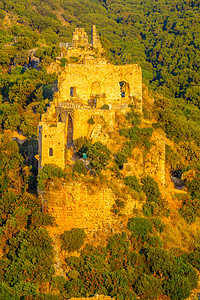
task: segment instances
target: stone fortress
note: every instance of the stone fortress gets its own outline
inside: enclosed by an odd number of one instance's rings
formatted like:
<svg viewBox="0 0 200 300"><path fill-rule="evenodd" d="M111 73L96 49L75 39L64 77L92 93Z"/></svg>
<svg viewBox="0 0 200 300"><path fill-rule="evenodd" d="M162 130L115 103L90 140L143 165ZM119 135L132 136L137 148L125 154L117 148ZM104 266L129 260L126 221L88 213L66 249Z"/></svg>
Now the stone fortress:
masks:
<svg viewBox="0 0 200 300"><path fill-rule="evenodd" d="M72 162L68 155L74 148L74 142L77 138L86 137L94 142L99 141L105 144L110 141L108 133L115 132L118 116L124 114L131 109L127 105L132 104L138 112L142 113L142 75L141 68L135 64L116 66L107 62L103 55L103 49L94 24L91 33L91 43L89 43L87 34L83 28L76 28L73 34L72 43L61 43L61 56L66 62L62 68L60 61L54 64L53 71L58 71L58 91L55 95L51 105L43 116L39 125L38 137L39 141L39 170L46 164L54 164L65 170ZM111 211L116 199L115 191L107 187L98 188L92 193L87 186L79 182L74 181L62 184L57 191L53 186L43 193L43 200L48 211L55 218L59 232L77 227L83 228L88 232L112 230L113 224L118 224L119 220ZM141 149L135 149L135 159L124 165L125 176L135 174L139 177L146 173L157 176L164 184L165 178L165 144L162 136L155 136L153 141L154 145L149 153L143 155ZM126 206L123 213L127 218L132 215L133 210L140 204L129 195L125 195L126 199Z"/></svg>
<svg viewBox="0 0 200 300"><path fill-rule="evenodd" d="M92 132L89 129L88 120L95 116L104 117L110 132L112 132L115 120L115 112L121 110L127 109L129 104L133 104L138 111L142 112L142 75L141 68L136 64L117 66L110 64L102 56L103 50L94 24L91 33L91 44L89 43L87 34L83 28L76 28L73 34L72 43L61 43L61 53L62 57L71 58L81 58L81 63L67 63L58 77L58 92L55 96L51 106L43 116L39 126L39 170L47 163L55 164L65 170L66 164L66 148L74 147L74 140L80 137L85 137L92 138L95 142L101 134L101 128L97 125Z"/></svg>

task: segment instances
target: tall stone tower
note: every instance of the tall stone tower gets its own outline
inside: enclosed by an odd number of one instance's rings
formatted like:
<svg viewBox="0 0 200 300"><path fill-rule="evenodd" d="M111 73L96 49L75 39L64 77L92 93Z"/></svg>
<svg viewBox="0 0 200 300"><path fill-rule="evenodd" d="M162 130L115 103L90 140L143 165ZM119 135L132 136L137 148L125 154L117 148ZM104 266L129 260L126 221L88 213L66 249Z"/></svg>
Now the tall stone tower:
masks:
<svg viewBox="0 0 200 300"><path fill-rule="evenodd" d="M99 36L96 29L96 25L92 25L91 32L91 43L94 49L95 48L102 48L102 47Z"/></svg>

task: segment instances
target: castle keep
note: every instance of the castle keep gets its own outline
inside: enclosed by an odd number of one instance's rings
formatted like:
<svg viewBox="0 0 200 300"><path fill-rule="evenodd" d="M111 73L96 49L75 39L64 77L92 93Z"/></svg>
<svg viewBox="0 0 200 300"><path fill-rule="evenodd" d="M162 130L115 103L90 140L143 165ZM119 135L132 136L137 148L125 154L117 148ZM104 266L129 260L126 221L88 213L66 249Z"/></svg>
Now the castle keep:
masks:
<svg viewBox="0 0 200 300"><path fill-rule="evenodd" d="M50 71L58 72L58 90L50 106L39 124L39 170L46 164L54 164L67 171L68 165L71 165L73 160L72 153L74 149L74 144L77 138L86 137L94 142L99 141L112 147L112 132L117 135L119 129L120 119L124 120L124 114L130 111L129 104L133 105L138 112L142 112L142 75L140 67L134 64L121 66L116 66L107 62L103 55L103 49L95 26L92 26L91 43L88 42L88 37L83 28L75 29L71 43L61 44L61 57L52 65ZM58 227L51 230L65 231L74 228L84 228L87 233L109 231L114 226L123 225L112 211L113 206L120 193L115 194L119 182L115 182L116 188L112 189L106 186L92 186L76 181L60 182L58 189L53 185L43 192L42 197L45 208L55 219ZM124 176L135 174L138 178L148 173L155 178L159 178L160 182L165 183L165 142L163 136L155 132L152 137L152 148L144 154L140 149L135 148L132 153L132 158L122 166ZM132 216L133 209L137 209L143 204L130 195L122 193L126 203L123 213L127 218ZM65 66L61 65L64 60Z"/></svg>
<svg viewBox="0 0 200 300"><path fill-rule="evenodd" d="M74 140L82 136L83 137L91 138L95 141L101 138L101 127L99 124L91 130L88 120L94 117L103 118L108 131L112 133L115 120L115 115L116 111L126 110L129 104L133 104L138 111L142 112L142 77L141 68L137 65L133 64L129 65L117 66L108 63L102 55L103 51L95 25L93 25L91 32L91 44L89 43L87 34L83 28L76 28L73 34L72 43L61 43L61 57L65 58L67 63L58 76L58 91L46 113L42 116L42 120L39 124L39 170L47 163L55 164L65 170L66 164L66 149L74 146ZM76 59L79 63L72 62Z"/></svg>

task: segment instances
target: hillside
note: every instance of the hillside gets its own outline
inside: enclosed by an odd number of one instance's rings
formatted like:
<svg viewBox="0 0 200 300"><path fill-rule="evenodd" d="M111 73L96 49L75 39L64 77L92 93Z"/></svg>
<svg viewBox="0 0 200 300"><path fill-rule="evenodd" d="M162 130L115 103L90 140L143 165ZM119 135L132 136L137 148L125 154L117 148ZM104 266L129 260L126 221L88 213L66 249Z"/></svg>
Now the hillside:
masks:
<svg viewBox="0 0 200 300"><path fill-rule="evenodd" d="M98 294L121 299L185 299L191 295L194 300L200 290L198 285L200 266L200 234L199 230L200 210L200 150L199 23L199 1L148 1L129 0L121 1L74 0L16 1L12 0L6 1L0 0L0 212L0 279L0 299L67 299L73 297L89 297ZM60 55L59 42L70 42L75 27L84 27L90 38L90 26L97 24L101 42L106 51L103 55L111 64L120 65L136 63L142 68L143 80L143 100L142 115L130 105L125 112L116 112L112 133L102 114L91 116L87 121L87 128L104 143L94 139L76 139L76 152L68 150L67 154L68 166L65 171L54 165L45 165L38 177L38 151L37 130L39 122L55 96L59 74L52 72L52 66L59 65L59 72L64 72L66 60L56 60ZM76 202L76 220L68 210ZM87 224L85 231L81 229L81 221ZM73 218L76 229L70 230ZM109 116L109 105L103 108ZM37 188L44 192L38 198ZM87 160L83 160L83 153L87 155ZM70 202L67 208L65 204L66 199ZM70 61L78 61L72 57Z"/></svg>

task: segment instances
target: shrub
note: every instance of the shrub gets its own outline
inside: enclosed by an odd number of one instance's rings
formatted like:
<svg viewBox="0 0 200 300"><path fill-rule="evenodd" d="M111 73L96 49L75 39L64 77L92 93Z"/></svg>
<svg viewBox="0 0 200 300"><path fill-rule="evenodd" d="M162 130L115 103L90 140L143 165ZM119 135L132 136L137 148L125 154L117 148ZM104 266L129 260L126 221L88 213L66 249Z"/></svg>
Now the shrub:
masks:
<svg viewBox="0 0 200 300"><path fill-rule="evenodd" d="M105 104L100 108L103 110L109 110L109 105Z"/></svg>
<svg viewBox="0 0 200 300"><path fill-rule="evenodd" d="M116 234L108 239L108 242L107 247L110 252L110 253L112 256L119 255L123 255L124 253L128 253L128 252L130 245L129 241L126 236L127 235L123 233L121 234Z"/></svg>
<svg viewBox="0 0 200 300"><path fill-rule="evenodd" d="M59 167L53 164L45 164L43 168L39 171L38 180L38 187L40 190L44 190L48 181L52 180L55 177L60 178L65 177L65 174L63 170Z"/></svg>
<svg viewBox="0 0 200 300"><path fill-rule="evenodd" d="M133 106L131 108L131 112L128 112L126 116L126 119L134 125L140 125L141 123L141 114L137 112L134 111Z"/></svg>
<svg viewBox="0 0 200 300"><path fill-rule="evenodd" d="M91 161L90 162L90 167L96 171L98 173L100 173L102 169L104 169L107 164L109 163L110 159L110 155L111 153L107 146L102 144L101 142L95 142L95 143L91 145L91 146L88 150L88 157Z"/></svg>
<svg viewBox="0 0 200 300"><path fill-rule="evenodd" d="M88 124L93 125L95 122L93 118L91 117L92 118L88 119L87 123L88 121Z"/></svg>
<svg viewBox="0 0 200 300"><path fill-rule="evenodd" d="M80 261L81 261L79 257L75 256L70 256L65 259L66 262L72 269L78 267L80 263Z"/></svg>
<svg viewBox="0 0 200 300"><path fill-rule="evenodd" d="M129 175L131 176L126 176L124 179L125 184L129 186L129 187L133 189L139 193L141 192L141 186L136 176L134 175Z"/></svg>
<svg viewBox="0 0 200 300"><path fill-rule="evenodd" d="M144 274L142 274L138 279L135 285L135 289L136 293L140 296L141 299L158 299L158 297L162 292L162 288L161 281L155 277Z"/></svg>
<svg viewBox="0 0 200 300"><path fill-rule="evenodd" d="M128 157L127 152L126 154L124 150L121 151L117 152L116 155L115 161L120 169L124 168L123 167L123 164L127 162L128 161Z"/></svg>
<svg viewBox="0 0 200 300"><path fill-rule="evenodd" d="M64 250L67 250L68 252L72 252L80 249L84 242L84 237L85 239L86 235L84 231L84 229L77 228L73 228L69 231L66 231L62 234L60 236L62 244L61 248Z"/></svg>
<svg viewBox="0 0 200 300"><path fill-rule="evenodd" d="M146 255L147 263L149 268L152 273L156 273L157 275L161 275L166 277L168 276L172 276L174 272L178 271L177 270L175 257L166 250L158 248L150 248Z"/></svg>
<svg viewBox="0 0 200 300"><path fill-rule="evenodd" d="M193 249L195 250L193 251L186 257L187 261L197 269L200 271L200 248L195 248L197 249Z"/></svg>
<svg viewBox="0 0 200 300"><path fill-rule="evenodd" d="M61 57L60 63L61 61L61 66L64 67L67 61L67 59L63 57L62 59Z"/></svg>
<svg viewBox="0 0 200 300"><path fill-rule="evenodd" d="M117 199L116 198L115 203L112 207L111 212L112 212L117 215L120 215L120 210L124 208L125 206L125 204L123 200Z"/></svg>
<svg viewBox="0 0 200 300"><path fill-rule="evenodd" d="M84 161L78 160L76 160L74 165L73 168L73 172L77 172L80 176L80 174L85 174L83 175L87 174L87 170L83 162Z"/></svg>
<svg viewBox="0 0 200 300"><path fill-rule="evenodd" d="M180 215L190 224L194 222L195 221L197 216L200 216L200 199L193 198L189 195L185 194L177 194L175 195L178 200L181 201L182 205L180 209L179 210Z"/></svg>
<svg viewBox="0 0 200 300"><path fill-rule="evenodd" d="M85 137L81 137L75 140L75 142L76 150L78 154L82 157L83 155L83 153L87 153L90 148L92 144L90 140L89 140Z"/></svg>
<svg viewBox="0 0 200 300"><path fill-rule="evenodd" d="M162 233L165 227L165 225L160 219L156 218L152 218L151 221L156 229L157 230L161 233Z"/></svg>
<svg viewBox="0 0 200 300"><path fill-rule="evenodd" d="M142 185L142 189L146 195L147 196L147 200L151 202L158 202L161 195L157 182L151 177L148 175L144 177L141 180Z"/></svg>
<svg viewBox="0 0 200 300"><path fill-rule="evenodd" d="M131 218L128 223L127 227L131 232L133 237L142 237L140 238L145 239L149 233L152 233L153 226L151 222L147 219L146 218L134 217L136 218Z"/></svg>

